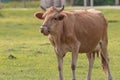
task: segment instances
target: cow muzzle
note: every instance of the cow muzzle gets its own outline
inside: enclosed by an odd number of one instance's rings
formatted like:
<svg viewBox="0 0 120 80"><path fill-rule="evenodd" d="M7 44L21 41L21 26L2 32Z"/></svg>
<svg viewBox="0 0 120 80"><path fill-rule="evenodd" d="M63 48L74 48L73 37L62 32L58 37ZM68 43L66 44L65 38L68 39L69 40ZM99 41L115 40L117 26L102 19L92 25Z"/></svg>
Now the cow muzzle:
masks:
<svg viewBox="0 0 120 80"><path fill-rule="evenodd" d="M43 24L40 28L40 32L47 36L48 34L49 36L50 31L48 27L44 25Z"/></svg>

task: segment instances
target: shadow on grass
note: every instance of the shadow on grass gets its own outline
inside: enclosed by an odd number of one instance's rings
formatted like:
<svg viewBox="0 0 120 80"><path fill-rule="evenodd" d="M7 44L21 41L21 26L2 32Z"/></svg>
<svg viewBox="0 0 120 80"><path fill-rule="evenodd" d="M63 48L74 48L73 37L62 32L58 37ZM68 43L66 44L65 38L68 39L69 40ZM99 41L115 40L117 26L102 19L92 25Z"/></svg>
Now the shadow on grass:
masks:
<svg viewBox="0 0 120 80"><path fill-rule="evenodd" d="M108 20L109 23L116 23L120 21L117 20Z"/></svg>

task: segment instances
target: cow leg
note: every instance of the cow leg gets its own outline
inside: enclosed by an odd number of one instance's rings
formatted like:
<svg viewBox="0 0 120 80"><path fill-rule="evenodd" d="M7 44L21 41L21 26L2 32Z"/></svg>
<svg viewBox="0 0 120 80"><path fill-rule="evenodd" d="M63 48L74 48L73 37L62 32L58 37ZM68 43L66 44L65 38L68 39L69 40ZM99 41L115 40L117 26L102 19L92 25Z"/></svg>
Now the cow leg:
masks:
<svg viewBox="0 0 120 80"><path fill-rule="evenodd" d="M100 53L101 59L101 61L102 67L108 78L108 80L112 80L112 77L110 72L109 63L108 55L107 48L106 44L103 42L101 44L101 49L102 49Z"/></svg>
<svg viewBox="0 0 120 80"><path fill-rule="evenodd" d="M64 57L62 53L59 48L54 48L54 50L55 50L58 62L58 66L59 76L59 80L64 80L63 77L63 57Z"/></svg>
<svg viewBox="0 0 120 80"><path fill-rule="evenodd" d="M78 55L78 53L74 53L76 54L72 53L72 63L71 64L72 74L73 78L72 76L73 79L71 80L76 80L76 73L75 72L76 66Z"/></svg>
<svg viewBox="0 0 120 80"><path fill-rule="evenodd" d="M86 53L89 63L88 71L86 80L91 80L91 75L94 62L95 57L95 53Z"/></svg>
<svg viewBox="0 0 120 80"><path fill-rule="evenodd" d="M73 79L71 80L76 80L76 74L75 69L76 71L76 65L78 57L79 47L80 47L80 43L78 43L80 42L76 43L74 49L73 47L72 56L72 61L71 65L72 73L72 77ZM77 42L77 41L76 40L76 42Z"/></svg>
<svg viewBox="0 0 120 80"><path fill-rule="evenodd" d="M59 76L59 80L63 80L63 57L61 57L57 55L58 65Z"/></svg>

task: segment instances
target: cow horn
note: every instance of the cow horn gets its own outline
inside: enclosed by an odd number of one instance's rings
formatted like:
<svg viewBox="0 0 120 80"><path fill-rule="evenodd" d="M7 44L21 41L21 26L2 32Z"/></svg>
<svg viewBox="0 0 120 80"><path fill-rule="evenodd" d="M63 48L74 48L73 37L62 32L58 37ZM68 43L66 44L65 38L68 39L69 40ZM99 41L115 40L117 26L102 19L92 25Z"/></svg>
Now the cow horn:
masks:
<svg viewBox="0 0 120 80"><path fill-rule="evenodd" d="M61 9L58 11L61 12L64 10L64 4Z"/></svg>
<svg viewBox="0 0 120 80"><path fill-rule="evenodd" d="M43 6L40 6L41 9L45 11L46 11L46 7L45 9Z"/></svg>

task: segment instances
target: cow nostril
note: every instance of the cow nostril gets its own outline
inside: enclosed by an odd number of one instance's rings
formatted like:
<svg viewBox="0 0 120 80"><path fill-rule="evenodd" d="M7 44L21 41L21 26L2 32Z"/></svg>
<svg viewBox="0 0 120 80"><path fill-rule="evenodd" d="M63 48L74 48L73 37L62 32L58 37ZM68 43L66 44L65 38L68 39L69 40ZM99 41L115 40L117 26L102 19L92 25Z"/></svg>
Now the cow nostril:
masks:
<svg viewBox="0 0 120 80"><path fill-rule="evenodd" d="M50 33L50 30L47 31Z"/></svg>

